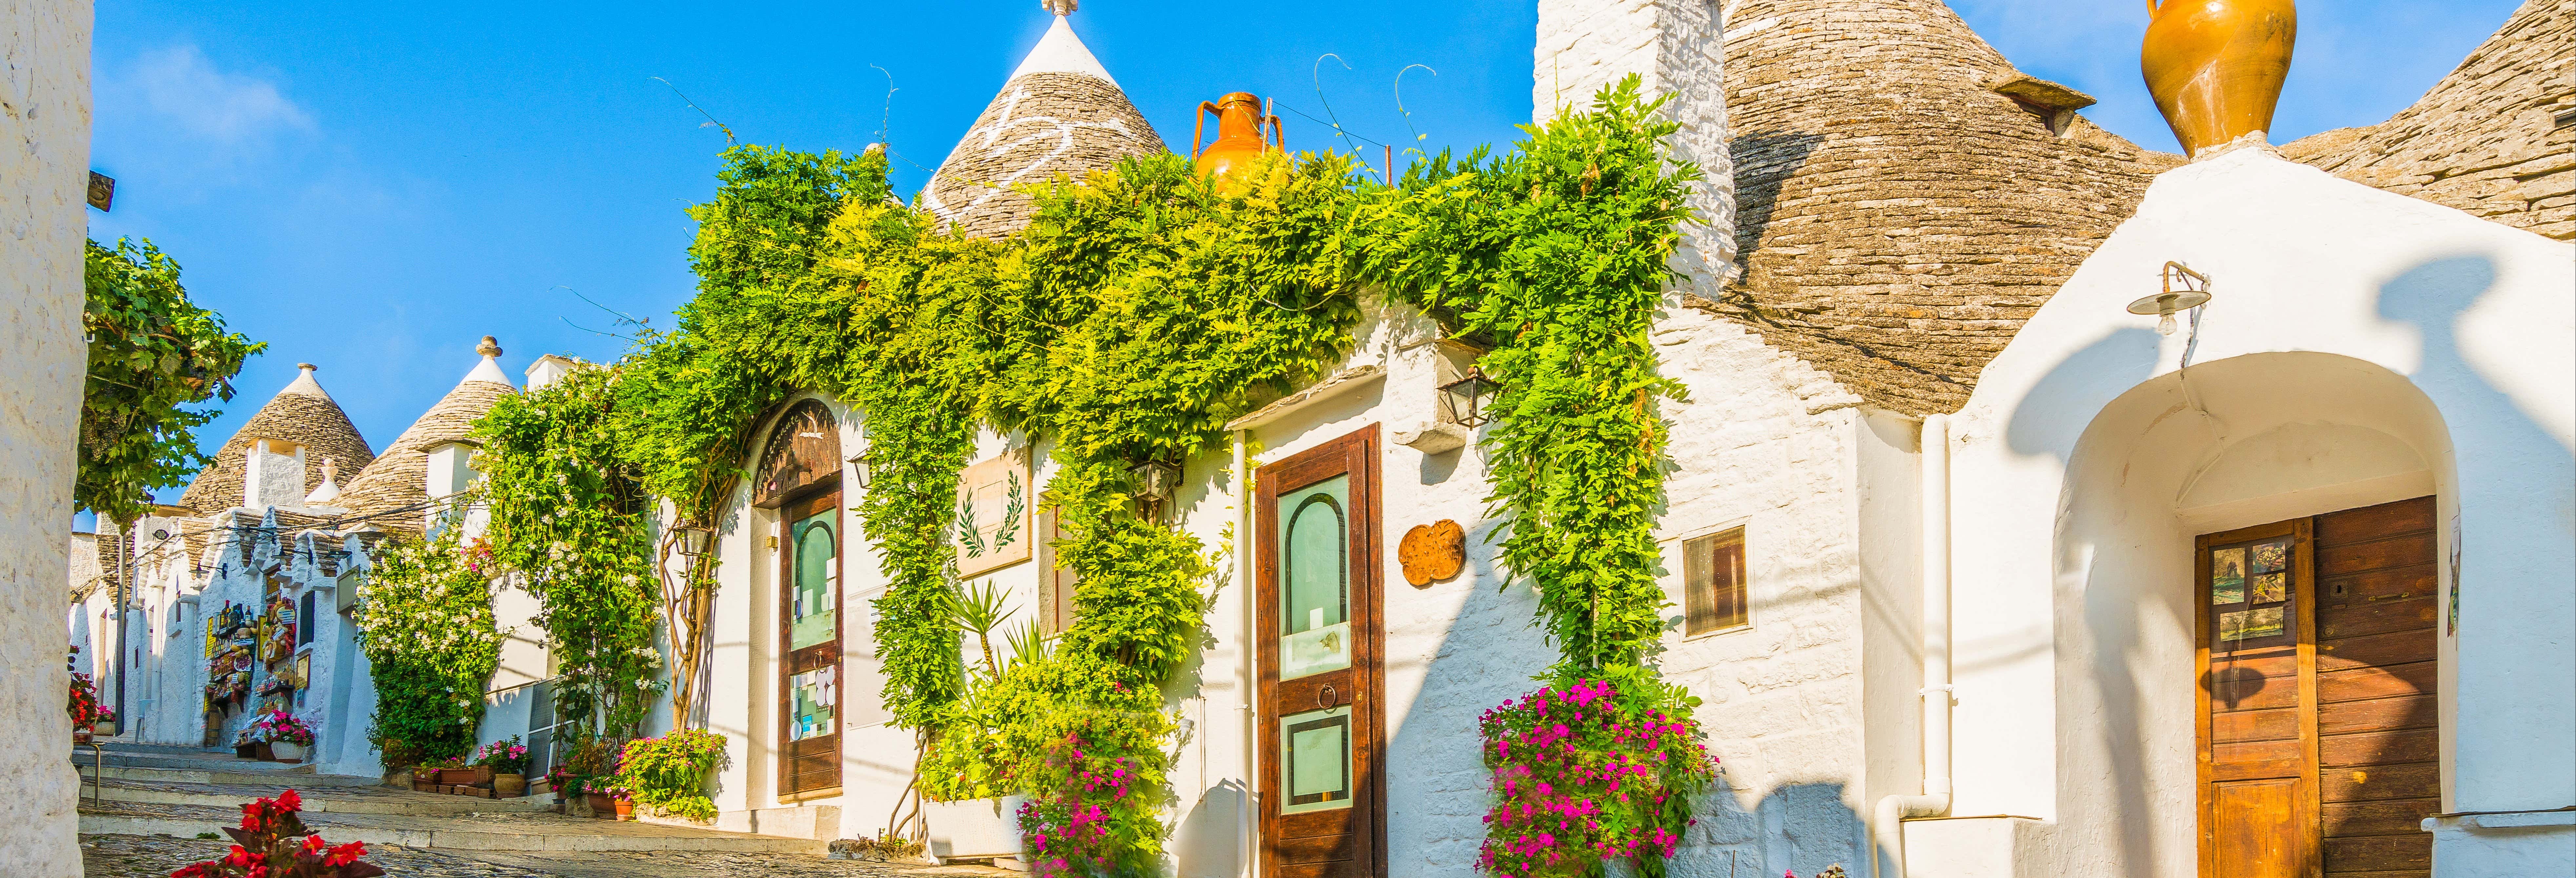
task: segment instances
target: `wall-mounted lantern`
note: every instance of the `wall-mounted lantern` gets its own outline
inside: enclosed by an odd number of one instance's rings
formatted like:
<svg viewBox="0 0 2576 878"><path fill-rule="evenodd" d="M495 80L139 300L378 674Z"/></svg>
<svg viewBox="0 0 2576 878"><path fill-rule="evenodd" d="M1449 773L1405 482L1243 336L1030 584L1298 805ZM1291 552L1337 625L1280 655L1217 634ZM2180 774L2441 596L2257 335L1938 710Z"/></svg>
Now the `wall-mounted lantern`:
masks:
<svg viewBox="0 0 2576 878"><path fill-rule="evenodd" d="M2140 315L2155 315L2159 317L2157 332L2162 335L2171 335L2178 329L2174 314L2199 308L2211 300L2210 277L2190 269L2177 261L2167 261L2159 272L2163 290L2159 294L2141 298L2131 303L2127 308L2130 313Z"/></svg>
<svg viewBox="0 0 2576 878"><path fill-rule="evenodd" d="M1490 419L1481 412L1481 401L1500 389L1502 385L1483 374L1480 367L1471 366L1459 380L1438 387L1447 408L1450 421L1466 427L1479 427Z"/></svg>
<svg viewBox="0 0 2576 878"><path fill-rule="evenodd" d="M851 480L853 488L866 489L871 479L871 460L869 451L863 450L847 458L847 462L851 468L852 473Z"/></svg>
<svg viewBox="0 0 2576 878"><path fill-rule="evenodd" d="M705 554L711 545L714 534L712 529L696 524L693 520L683 519L672 526L672 532L676 539L675 550L684 557L695 557Z"/></svg>
<svg viewBox="0 0 2576 878"><path fill-rule="evenodd" d="M1157 460L1149 460L1131 467L1130 474L1134 477L1140 497L1159 505L1169 500L1181 478L1181 468L1177 465Z"/></svg>

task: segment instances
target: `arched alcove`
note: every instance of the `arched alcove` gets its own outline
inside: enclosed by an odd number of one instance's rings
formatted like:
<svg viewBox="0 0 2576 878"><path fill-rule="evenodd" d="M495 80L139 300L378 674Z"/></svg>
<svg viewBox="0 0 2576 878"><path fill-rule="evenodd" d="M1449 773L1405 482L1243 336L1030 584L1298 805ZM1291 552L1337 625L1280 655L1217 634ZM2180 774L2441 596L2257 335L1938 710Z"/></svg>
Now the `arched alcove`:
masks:
<svg viewBox="0 0 2576 878"><path fill-rule="evenodd" d="M2199 707L2197 536L2438 494L2453 481L2452 443L2434 403L2406 377L2370 362L2322 352L2257 353L2208 362L2139 383L2106 404L2084 427L2068 460L2053 549L2058 738L2060 819L2068 824L2119 828L2107 839L2130 875L2185 874L2200 857Z"/></svg>

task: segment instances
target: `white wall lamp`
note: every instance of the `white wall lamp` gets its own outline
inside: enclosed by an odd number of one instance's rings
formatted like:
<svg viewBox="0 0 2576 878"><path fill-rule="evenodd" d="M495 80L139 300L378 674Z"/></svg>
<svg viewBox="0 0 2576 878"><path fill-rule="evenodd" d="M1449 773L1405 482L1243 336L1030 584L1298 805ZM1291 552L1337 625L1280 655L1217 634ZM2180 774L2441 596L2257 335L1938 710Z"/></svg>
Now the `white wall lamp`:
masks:
<svg viewBox="0 0 2576 878"><path fill-rule="evenodd" d="M2129 304L2127 309L2131 314L2159 316L2157 330L2160 335L2172 335L2177 329L2175 313L2200 308L2212 299L2209 276L2192 270L2177 261L2167 261L2160 271L2162 293L2141 298Z"/></svg>
<svg viewBox="0 0 2576 878"><path fill-rule="evenodd" d="M852 469L852 487L864 489L868 485L871 478L871 460L869 452L863 451L851 456L846 461Z"/></svg>

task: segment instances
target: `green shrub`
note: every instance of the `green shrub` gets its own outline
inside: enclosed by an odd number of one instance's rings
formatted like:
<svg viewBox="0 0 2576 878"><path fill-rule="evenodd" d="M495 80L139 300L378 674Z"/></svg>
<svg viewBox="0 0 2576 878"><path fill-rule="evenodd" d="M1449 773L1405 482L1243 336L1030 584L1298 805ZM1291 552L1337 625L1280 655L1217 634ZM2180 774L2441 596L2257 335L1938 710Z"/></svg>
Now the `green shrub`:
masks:
<svg viewBox="0 0 2576 878"><path fill-rule="evenodd" d="M712 820L717 814L713 801L704 793L708 775L727 763L726 740L721 734L699 730L681 729L659 738L629 740L620 754L613 784L632 800L658 814L703 821Z"/></svg>

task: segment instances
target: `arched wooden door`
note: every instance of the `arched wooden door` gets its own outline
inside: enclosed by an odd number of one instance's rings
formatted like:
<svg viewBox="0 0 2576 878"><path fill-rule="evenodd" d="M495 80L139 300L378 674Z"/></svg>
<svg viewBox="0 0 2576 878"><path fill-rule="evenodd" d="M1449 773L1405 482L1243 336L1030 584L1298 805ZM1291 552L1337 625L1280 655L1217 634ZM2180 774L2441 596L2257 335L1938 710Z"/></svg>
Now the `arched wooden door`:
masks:
<svg viewBox="0 0 2576 878"><path fill-rule="evenodd" d="M1261 468L1256 496L1259 699L1262 874L1276 878L1373 878L1385 875L1381 574L1378 541L1377 426L1372 426Z"/></svg>
<svg viewBox="0 0 2576 878"><path fill-rule="evenodd" d="M841 545L843 533L838 428L827 406L810 400L794 407L781 419L765 448L755 493L755 504L780 510L774 536L778 556L779 626L775 656L779 656L778 789L781 798L808 798L837 791L841 784L840 700L842 693Z"/></svg>

